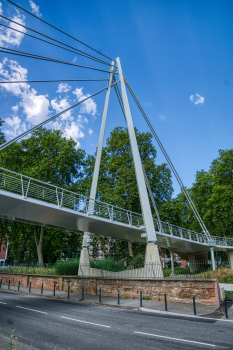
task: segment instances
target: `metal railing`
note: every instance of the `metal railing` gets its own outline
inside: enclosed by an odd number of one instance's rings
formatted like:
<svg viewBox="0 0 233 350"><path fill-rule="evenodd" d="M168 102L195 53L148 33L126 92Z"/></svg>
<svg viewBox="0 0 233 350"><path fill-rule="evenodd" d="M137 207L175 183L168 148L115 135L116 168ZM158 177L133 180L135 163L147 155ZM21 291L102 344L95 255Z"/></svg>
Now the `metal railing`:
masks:
<svg viewBox="0 0 233 350"><path fill-rule="evenodd" d="M59 208L67 208L74 211L103 218L113 222L118 222L139 228L144 226L142 215L137 213L126 210L110 204L95 200L74 192L37 180L0 167L0 189L9 192L21 195L24 199L31 198L55 205ZM155 230L161 234L165 234L170 236L188 240L194 242L208 245L209 243L205 235L161 221L162 227L162 231L161 233L158 220L154 219ZM216 236L212 236L214 243L219 246L228 246L233 247L233 239L220 237Z"/></svg>
<svg viewBox="0 0 233 350"><path fill-rule="evenodd" d="M116 272L102 269L97 267L92 267L86 264L79 264L79 275L85 277L93 277L114 278L118 279L122 278L137 279L149 278L154 279L191 279L210 278L214 278L214 274L212 270L212 264L207 261L190 261L185 267L176 266L173 273L171 268L165 267L163 269L161 263L154 263L141 264L137 265L131 264L126 268L121 268L123 269Z"/></svg>

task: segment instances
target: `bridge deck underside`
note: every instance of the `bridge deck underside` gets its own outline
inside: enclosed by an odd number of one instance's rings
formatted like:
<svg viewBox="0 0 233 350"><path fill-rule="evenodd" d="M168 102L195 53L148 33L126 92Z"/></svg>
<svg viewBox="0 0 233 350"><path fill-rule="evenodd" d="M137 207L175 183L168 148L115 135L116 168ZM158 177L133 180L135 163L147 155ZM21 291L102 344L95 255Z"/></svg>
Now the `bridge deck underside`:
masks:
<svg viewBox="0 0 233 350"><path fill-rule="evenodd" d="M106 219L96 216L88 216L87 214L64 208L59 208L55 205L29 198L25 199L19 195L0 190L0 217L11 219L18 221L41 225L54 228L63 229L71 232L84 231L93 233L98 236L113 237L111 238L141 243L146 243L146 238L140 235L145 232L136 226L130 226L120 222L112 222ZM157 245L164 247L172 247L176 253L194 253L206 251L210 249L208 245L203 244L160 233L157 232ZM218 246L215 250L222 251L226 251L227 247Z"/></svg>

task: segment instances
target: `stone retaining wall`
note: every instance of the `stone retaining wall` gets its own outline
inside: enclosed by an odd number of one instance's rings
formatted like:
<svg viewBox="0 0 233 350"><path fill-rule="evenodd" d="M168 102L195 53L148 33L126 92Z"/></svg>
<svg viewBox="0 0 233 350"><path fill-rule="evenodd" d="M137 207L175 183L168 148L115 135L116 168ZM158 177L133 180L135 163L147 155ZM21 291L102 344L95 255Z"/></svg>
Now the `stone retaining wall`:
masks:
<svg viewBox="0 0 233 350"><path fill-rule="evenodd" d="M120 291L121 298L139 299L139 292L142 291L142 295L154 301L164 300L164 293L167 293L167 301L192 303L192 297L195 296L197 304L216 305L220 305L220 293L218 280L202 279L189 279L185 280L177 279L118 279L82 277L76 276L52 276L44 275L22 274L12 274L0 272L0 278L3 284L8 284L9 280L10 280L11 285L18 285L19 280L21 286L28 286L31 281L31 288L41 288L41 284L44 283L44 289L53 290L55 284L58 291L67 291L69 285L71 292L81 293L83 286L85 289L85 294L97 295L100 287L102 296L117 297L117 291Z"/></svg>

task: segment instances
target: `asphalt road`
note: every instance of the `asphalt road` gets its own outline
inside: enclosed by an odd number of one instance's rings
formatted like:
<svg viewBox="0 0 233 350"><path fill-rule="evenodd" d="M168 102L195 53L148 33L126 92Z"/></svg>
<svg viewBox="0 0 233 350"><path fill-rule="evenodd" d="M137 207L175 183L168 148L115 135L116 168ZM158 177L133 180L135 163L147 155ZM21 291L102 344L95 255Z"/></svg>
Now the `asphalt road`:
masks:
<svg viewBox="0 0 233 350"><path fill-rule="evenodd" d="M186 349L233 349L233 322L212 320L148 313L140 311L91 305L25 295L9 292L0 291L0 317L1 329L0 338L4 344L3 349L7 349L7 345L12 329L16 330L17 337L20 342L20 349L41 349L62 350L87 349L100 350L109 349L113 350L126 349L132 350L143 349Z"/></svg>

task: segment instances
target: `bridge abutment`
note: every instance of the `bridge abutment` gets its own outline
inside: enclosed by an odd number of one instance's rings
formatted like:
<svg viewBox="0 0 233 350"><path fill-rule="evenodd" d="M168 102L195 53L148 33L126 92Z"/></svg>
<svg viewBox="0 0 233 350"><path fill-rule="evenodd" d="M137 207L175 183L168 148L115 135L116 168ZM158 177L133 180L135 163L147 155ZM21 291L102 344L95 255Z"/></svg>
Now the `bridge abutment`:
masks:
<svg viewBox="0 0 233 350"><path fill-rule="evenodd" d="M228 261L231 269L233 269L233 250L229 250L231 251L227 251Z"/></svg>

